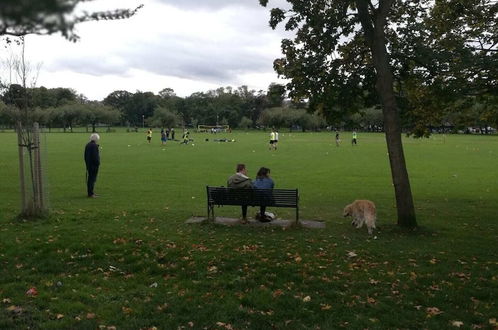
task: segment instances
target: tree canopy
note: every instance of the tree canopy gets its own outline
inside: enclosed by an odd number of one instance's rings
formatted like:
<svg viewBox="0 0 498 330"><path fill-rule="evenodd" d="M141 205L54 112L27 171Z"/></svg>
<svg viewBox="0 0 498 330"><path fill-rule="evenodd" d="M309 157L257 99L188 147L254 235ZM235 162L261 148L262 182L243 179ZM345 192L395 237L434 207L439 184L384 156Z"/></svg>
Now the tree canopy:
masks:
<svg viewBox="0 0 498 330"><path fill-rule="evenodd" d="M385 39L389 65L394 77L394 90L405 130L418 136L427 135L429 126L437 126L448 120L452 112L467 111L477 103L488 105L488 112L498 107L494 95L498 95L498 2L494 0L453 1L439 1L422 0L418 1L366 1L365 21L375 23L371 28L379 28L381 16L385 16ZM287 85L291 98L310 99L310 111L321 110L330 121L341 121L344 113L349 113L380 104L376 89L376 71L359 10L363 1L336 1L314 0L310 1L287 1L293 5L290 11L274 7L271 11L270 25L274 28L283 21L287 30L296 30L296 38L282 40L282 49L285 57L275 60L274 67L278 74L291 79ZM269 1L261 0L262 5L267 5Z"/></svg>
<svg viewBox="0 0 498 330"><path fill-rule="evenodd" d="M89 21L124 19L132 16L143 6L141 5L134 9L120 9L105 11L74 13L78 4L95 0L42 0L30 1L8 0L2 0L0 4L0 36L23 36L29 34L40 34L45 35L60 32L67 40L75 41L79 38L74 29L76 24Z"/></svg>

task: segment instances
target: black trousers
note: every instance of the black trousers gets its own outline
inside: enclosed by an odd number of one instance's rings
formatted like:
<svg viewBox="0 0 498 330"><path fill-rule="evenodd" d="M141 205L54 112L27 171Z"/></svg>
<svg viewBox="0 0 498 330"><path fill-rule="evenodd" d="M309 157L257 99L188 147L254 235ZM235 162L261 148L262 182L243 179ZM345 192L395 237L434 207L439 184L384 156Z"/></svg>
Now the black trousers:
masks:
<svg viewBox="0 0 498 330"><path fill-rule="evenodd" d="M96 168L91 168L87 169L87 192L88 196L90 196L94 195L94 187L97 177L98 171L98 167Z"/></svg>
<svg viewBox="0 0 498 330"><path fill-rule="evenodd" d="M260 215L263 217L265 214L266 210L266 206L260 206Z"/></svg>

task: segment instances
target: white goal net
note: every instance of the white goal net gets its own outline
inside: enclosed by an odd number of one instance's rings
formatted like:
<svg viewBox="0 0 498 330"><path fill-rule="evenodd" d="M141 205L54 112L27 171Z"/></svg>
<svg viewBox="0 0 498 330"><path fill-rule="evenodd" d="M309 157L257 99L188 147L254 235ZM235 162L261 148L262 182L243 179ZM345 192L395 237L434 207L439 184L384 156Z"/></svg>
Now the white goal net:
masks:
<svg viewBox="0 0 498 330"><path fill-rule="evenodd" d="M228 132L230 128L229 125L213 125L215 126L209 125L198 125L197 128L197 132L207 132L211 133Z"/></svg>

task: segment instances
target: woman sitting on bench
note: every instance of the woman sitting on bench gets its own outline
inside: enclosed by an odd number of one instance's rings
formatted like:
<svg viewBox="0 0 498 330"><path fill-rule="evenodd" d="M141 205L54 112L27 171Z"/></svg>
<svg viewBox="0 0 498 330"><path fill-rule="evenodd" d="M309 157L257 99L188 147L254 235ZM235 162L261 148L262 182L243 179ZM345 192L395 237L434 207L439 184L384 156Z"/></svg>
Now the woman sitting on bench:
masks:
<svg viewBox="0 0 498 330"><path fill-rule="evenodd" d="M253 182L253 187L256 189L274 189L274 181L270 177L270 169L265 167L261 167L257 173L256 179ZM261 205L260 208L259 221L264 222L269 222L272 220L265 215L266 210L266 206ZM270 199L272 195L265 195L261 197L265 198Z"/></svg>

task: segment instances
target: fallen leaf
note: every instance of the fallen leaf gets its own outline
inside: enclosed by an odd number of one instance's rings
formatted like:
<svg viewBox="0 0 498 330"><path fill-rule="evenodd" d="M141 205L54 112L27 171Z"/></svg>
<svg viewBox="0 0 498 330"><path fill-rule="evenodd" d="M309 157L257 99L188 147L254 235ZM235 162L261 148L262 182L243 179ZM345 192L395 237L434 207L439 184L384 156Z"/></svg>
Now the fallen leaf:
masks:
<svg viewBox="0 0 498 330"><path fill-rule="evenodd" d="M24 311L22 307L13 305L12 305L5 309L9 312L15 313L16 314L20 314Z"/></svg>
<svg viewBox="0 0 498 330"><path fill-rule="evenodd" d="M126 244L127 242L128 241L124 238L118 238L112 241L114 242L112 243L117 244Z"/></svg>
<svg viewBox="0 0 498 330"><path fill-rule="evenodd" d="M307 296L303 298L303 302L310 302L311 301L311 297L309 296Z"/></svg>
<svg viewBox="0 0 498 330"><path fill-rule="evenodd" d="M38 295L38 291L37 291L36 287L33 287L31 288L26 291L26 295L31 296L36 296Z"/></svg>
<svg viewBox="0 0 498 330"><path fill-rule="evenodd" d="M159 311L162 311L168 308L168 304L166 303L162 304L164 305L159 305L155 308Z"/></svg>
<svg viewBox="0 0 498 330"><path fill-rule="evenodd" d="M427 317L430 317L444 313L441 311L436 307L426 307Z"/></svg>
<svg viewBox="0 0 498 330"><path fill-rule="evenodd" d="M376 300L375 299L371 297L367 297L367 302L371 304L375 304L376 302Z"/></svg>
<svg viewBox="0 0 498 330"><path fill-rule="evenodd" d="M321 310L329 310L333 307L331 305L325 304L321 304Z"/></svg>
<svg viewBox="0 0 498 330"><path fill-rule="evenodd" d="M7 298L3 298L5 299L2 299L2 303L7 303L5 304L11 303L11 299Z"/></svg>
<svg viewBox="0 0 498 330"><path fill-rule="evenodd" d="M122 308L122 312L125 314L131 314L133 312L132 308L127 307L123 306Z"/></svg>
<svg viewBox="0 0 498 330"><path fill-rule="evenodd" d="M220 327L223 327L228 330L233 330L233 328L231 324L221 322L217 322L216 325Z"/></svg>
<svg viewBox="0 0 498 330"><path fill-rule="evenodd" d="M274 291L272 295L273 295L274 298L281 296L283 293L283 291L279 289L278 289Z"/></svg>
<svg viewBox="0 0 498 330"><path fill-rule="evenodd" d="M489 324L493 326L498 326L498 324L496 318L492 318L490 319L489 320Z"/></svg>
<svg viewBox="0 0 498 330"><path fill-rule="evenodd" d="M64 318L64 315L62 314L57 314L56 317L57 320Z"/></svg>
<svg viewBox="0 0 498 330"><path fill-rule="evenodd" d="M89 319L94 319L96 317L95 313L87 313L86 318Z"/></svg>
<svg viewBox="0 0 498 330"><path fill-rule="evenodd" d="M348 257L353 258L351 257L355 257L358 255L353 251L349 251L347 254Z"/></svg>
<svg viewBox="0 0 498 330"><path fill-rule="evenodd" d="M459 328L462 326L463 326L464 323L461 321L451 321L451 325Z"/></svg>

